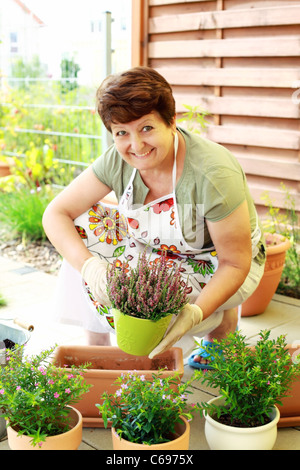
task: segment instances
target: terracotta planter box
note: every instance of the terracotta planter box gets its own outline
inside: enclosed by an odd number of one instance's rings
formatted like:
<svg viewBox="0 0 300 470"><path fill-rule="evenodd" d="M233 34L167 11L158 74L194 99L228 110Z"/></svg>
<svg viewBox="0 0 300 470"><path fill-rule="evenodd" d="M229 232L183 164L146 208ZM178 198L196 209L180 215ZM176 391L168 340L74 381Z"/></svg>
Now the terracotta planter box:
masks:
<svg viewBox="0 0 300 470"><path fill-rule="evenodd" d="M114 393L118 387L113 385L114 382L121 374L131 370L135 370L139 373L144 374L147 380L152 379L152 374L156 372L160 369L166 367L162 374L164 376L169 376L174 374L174 372L178 372L181 380L184 372L182 351L181 348L173 348L158 356L151 360L146 356L135 356L127 354L117 347L109 346L93 346L67 345L58 347L54 353L53 361L57 366L79 365L88 362L92 364L91 368L86 371L84 375L87 383L94 385L81 399L77 404L71 405L82 413L84 427L103 427L103 421L95 404L101 402L100 398L103 392ZM66 366L65 371L71 371Z"/></svg>
<svg viewBox="0 0 300 470"><path fill-rule="evenodd" d="M288 396L282 399L282 405L276 405L280 413L280 418L277 427L287 427L300 426L300 376L293 381L291 389ZM292 360L292 357L295 352L299 353L299 348L293 347L289 343L287 346ZM250 347L250 349L254 350L254 347Z"/></svg>
<svg viewBox="0 0 300 470"><path fill-rule="evenodd" d="M282 406L278 405L277 406L280 412L280 419L277 427L287 427L300 426L300 376L294 382L288 397L284 398L282 401ZM295 352L300 352L298 348L288 345L289 351L292 357Z"/></svg>

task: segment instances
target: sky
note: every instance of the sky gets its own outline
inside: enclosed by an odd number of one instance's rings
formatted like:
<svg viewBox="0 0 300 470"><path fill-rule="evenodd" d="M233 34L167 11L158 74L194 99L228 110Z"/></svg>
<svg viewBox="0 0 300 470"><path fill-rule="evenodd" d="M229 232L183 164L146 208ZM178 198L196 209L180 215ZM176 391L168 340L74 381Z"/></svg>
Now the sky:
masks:
<svg viewBox="0 0 300 470"><path fill-rule="evenodd" d="M32 10L43 21L50 26L50 25L60 23L71 24L74 26L79 24L85 16L89 16L90 11L95 12L95 15L106 11L110 11L114 14L118 14L120 12L130 15L131 5L131 0L23 0L26 6Z"/></svg>
<svg viewBox="0 0 300 470"><path fill-rule="evenodd" d="M129 68L130 64L131 18L131 0L22 0L25 5L37 16L43 21L47 28L41 28L44 30L43 37L44 39L40 46L43 50L43 61L47 60L50 73L53 77L60 73L60 62L62 53L62 49L70 51L70 55L74 56L75 60L80 60L80 79L83 79L83 74L90 75L89 68L86 63L87 60L90 64L96 61L92 58L100 59L100 53L91 50L87 41L91 41L91 37L86 35L91 32L91 22L95 23L94 28L97 28L97 24L103 19L103 13L109 10L112 14L112 19L117 20L112 22L112 49L116 51L114 62L114 69L117 65L122 69ZM98 33L93 40L93 49L97 48L101 49L104 43L102 38ZM120 36L120 18L122 18L122 25L126 20L126 33ZM99 71L102 63L98 61L93 65L94 69ZM81 52L89 50L89 53ZM99 72L95 72L97 77ZM79 59L78 54L82 57Z"/></svg>

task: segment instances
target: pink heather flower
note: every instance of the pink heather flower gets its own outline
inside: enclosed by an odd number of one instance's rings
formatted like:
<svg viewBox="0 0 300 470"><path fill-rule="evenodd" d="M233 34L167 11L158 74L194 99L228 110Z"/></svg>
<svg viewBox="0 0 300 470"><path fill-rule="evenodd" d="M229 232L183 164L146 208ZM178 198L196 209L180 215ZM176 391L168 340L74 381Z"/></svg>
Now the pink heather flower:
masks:
<svg viewBox="0 0 300 470"><path fill-rule="evenodd" d="M45 371L44 367L41 366L37 369L43 374L41 375L46 375L46 371Z"/></svg>
<svg viewBox="0 0 300 470"><path fill-rule="evenodd" d="M74 378L74 375L72 374L70 374L66 377L69 379Z"/></svg>
<svg viewBox="0 0 300 470"><path fill-rule="evenodd" d="M3 394L5 393L4 389L0 389L0 394L4 395Z"/></svg>
<svg viewBox="0 0 300 470"><path fill-rule="evenodd" d="M70 388L66 388L65 391L65 393L70 394L71 392Z"/></svg>
<svg viewBox="0 0 300 470"><path fill-rule="evenodd" d="M10 359L10 357L8 355L6 358L6 361L9 361Z"/></svg>
<svg viewBox="0 0 300 470"><path fill-rule="evenodd" d="M48 384L54 384L54 382L51 378L49 381L48 379Z"/></svg>
<svg viewBox="0 0 300 470"><path fill-rule="evenodd" d="M20 390L21 388L21 386L17 386L16 389L16 390Z"/></svg>
<svg viewBox="0 0 300 470"><path fill-rule="evenodd" d="M128 385L126 384L122 384L121 387L123 389L128 389Z"/></svg>
<svg viewBox="0 0 300 470"><path fill-rule="evenodd" d="M59 396L59 395L56 391L54 394L55 399L56 398L60 397Z"/></svg>
<svg viewBox="0 0 300 470"><path fill-rule="evenodd" d="M119 397L120 397L122 393L122 389L120 389L116 391L116 396Z"/></svg>

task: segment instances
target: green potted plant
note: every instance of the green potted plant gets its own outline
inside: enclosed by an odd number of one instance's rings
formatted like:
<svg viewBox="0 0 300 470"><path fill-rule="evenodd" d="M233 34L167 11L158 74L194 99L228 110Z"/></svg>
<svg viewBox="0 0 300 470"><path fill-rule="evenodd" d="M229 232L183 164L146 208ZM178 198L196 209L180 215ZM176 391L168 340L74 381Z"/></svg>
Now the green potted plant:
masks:
<svg viewBox="0 0 300 470"><path fill-rule="evenodd" d="M147 355L154 349L164 336L173 315L177 315L188 301L185 289L181 284L180 266L169 268L166 256L162 256L152 261L147 257L146 250L139 256L136 268L132 268L126 263L119 265L116 261L107 269L107 293L112 305L117 342L119 348L130 354L137 355Z"/></svg>
<svg viewBox="0 0 300 470"><path fill-rule="evenodd" d="M213 369L207 373L202 371L202 381L214 388L218 388L220 395L205 403L200 403L205 416L205 433L210 449L237 450L272 450L277 436L277 424L279 420L279 411L276 405L289 393L293 380L300 375L300 363L292 362L287 346L284 335L279 336L276 340L270 340L270 330L261 331L257 344L250 348L241 332L232 333L220 341L214 340L213 345Z"/></svg>
<svg viewBox="0 0 300 470"><path fill-rule="evenodd" d="M193 416L193 412L198 409L196 405L187 403L190 385L199 376L199 371L195 371L192 377L184 383L180 384L177 374L163 378L160 371L152 376L152 380L148 380L143 376L134 371L123 375L115 380L118 388L113 395L106 392L102 395L103 403L96 405L103 417L105 428L110 420L112 426L111 431L114 450L187 450L189 446L190 427L189 422Z"/></svg>
<svg viewBox="0 0 300 470"><path fill-rule="evenodd" d="M29 450L33 449L52 450L76 450L80 444L82 435L82 418L80 413L70 405L80 399L81 395L87 391L89 387L82 375L83 367L73 368L71 373L66 373L63 368L59 368L48 362L49 358L55 348L44 351L33 357L23 357L23 351L17 350L10 350L7 359L7 365L0 367L0 407L1 413L7 421L7 431L9 447L13 450Z"/></svg>

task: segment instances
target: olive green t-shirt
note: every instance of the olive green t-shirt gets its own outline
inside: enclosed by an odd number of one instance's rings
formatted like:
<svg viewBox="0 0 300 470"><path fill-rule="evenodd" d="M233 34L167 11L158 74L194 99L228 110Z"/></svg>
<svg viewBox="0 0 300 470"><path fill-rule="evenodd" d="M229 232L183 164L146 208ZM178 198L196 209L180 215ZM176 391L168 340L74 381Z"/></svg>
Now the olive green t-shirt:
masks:
<svg viewBox="0 0 300 470"><path fill-rule="evenodd" d="M184 137L186 145L186 152L183 171L175 189L176 198L181 226L184 237L189 245L196 248L206 248L213 245L206 225L205 220L218 221L230 215L246 198L248 205L252 231L256 229L257 219L257 213L249 191L245 175L238 161L225 147L204 138L199 135L181 128L177 128ZM119 201L129 181L133 168L121 158L114 144L92 164L94 173L100 180L114 191ZM143 205L148 189L137 170L133 185L134 204ZM198 221L202 220L203 233L201 246L197 246L198 238L196 244L194 235ZM259 263L264 261L264 244L262 235L259 245L260 251L256 258ZM183 223L187 216L193 223Z"/></svg>

